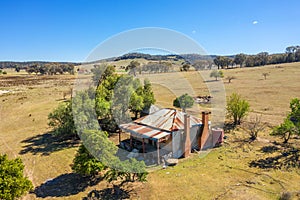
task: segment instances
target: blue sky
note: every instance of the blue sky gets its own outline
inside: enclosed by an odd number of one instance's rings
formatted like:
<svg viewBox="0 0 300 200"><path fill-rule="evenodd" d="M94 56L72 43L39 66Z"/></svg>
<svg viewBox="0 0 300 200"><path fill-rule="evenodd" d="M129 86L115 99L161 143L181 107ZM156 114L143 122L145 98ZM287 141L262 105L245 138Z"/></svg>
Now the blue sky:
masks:
<svg viewBox="0 0 300 200"><path fill-rule="evenodd" d="M175 0L147 1L123 0L116 1L68 0L45 0L27 1L1 0L0 5L0 60L26 61L31 60L66 61L83 61L96 46L108 38L121 32L136 28L149 27L158 27L172 29L187 35L196 41L210 54L228 55L242 52L252 54L267 51L271 53L283 52L288 45L300 45L300 0L294 0L219 0L193 0L179 1Z"/></svg>

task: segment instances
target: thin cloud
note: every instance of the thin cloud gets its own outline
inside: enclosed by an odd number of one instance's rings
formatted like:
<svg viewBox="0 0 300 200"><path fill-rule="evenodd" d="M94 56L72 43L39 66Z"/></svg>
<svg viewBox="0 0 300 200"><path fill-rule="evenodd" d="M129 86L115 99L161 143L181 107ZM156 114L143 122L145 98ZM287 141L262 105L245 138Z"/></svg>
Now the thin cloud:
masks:
<svg viewBox="0 0 300 200"><path fill-rule="evenodd" d="M194 34L197 32L194 30L191 32Z"/></svg>
<svg viewBox="0 0 300 200"><path fill-rule="evenodd" d="M258 20L257 22L256 20L251 23L254 25L258 24Z"/></svg>

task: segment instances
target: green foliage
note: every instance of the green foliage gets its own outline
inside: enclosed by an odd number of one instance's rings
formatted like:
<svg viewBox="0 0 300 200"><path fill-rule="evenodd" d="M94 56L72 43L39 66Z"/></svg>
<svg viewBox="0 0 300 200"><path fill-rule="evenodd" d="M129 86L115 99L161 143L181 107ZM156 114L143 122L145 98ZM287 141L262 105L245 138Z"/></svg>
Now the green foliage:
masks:
<svg viewBox="0 0 300 200"><path fill-rule="evenodd" d="M6 71L2 71L0 68L0 76L1 74L6 75L8 73Z"/></svg>
<svg viewBox="0 0 300 200"><path fill-rule="evenodd" d="M156 101L154 95L150 81L147 79L144 80L143 97L144 108L147 112L150 109L151 105L155 104Z"/></svg>
<svg viewBox="0 0 300 200"><path fill-rule="evenodd" d="M180 108L182 108L183 112L187 111L186 110L186 108L190 108L192 107L194 103L194 99L190 96L188 94L185 94L181 95L182 96L176 98L173 102L173 106Z"/></svg>
<svg viewBox="0 0 300 200"><path fill-rule="evenodd" d="M95 176L102 171L106 169L106 166L105 166L93 156L92 156L84 146L85 145L81 145L78 150L73 161L72 170L77 173L79 174L86 175L90 175Z"/></svg>
<svg viewBox="0 0 300 200"><path fill-rule="evenodd" d="M130 159L119 163L118 169L112 168L107 171L104 176L107 181L110 182L117 180L125 181L126 182L130 181L131 182L138 181L143 182L147 181L147 177L148 173L145 169L146 166L145 166L144 162L137 161L136 159Z"/></svg>
<svg viewBox="0 0 300 200"><path fill-rule="evenodd" d="M102 128L110 132L115 132L118 127L117 124L124 123L131 120L129 112L130 111L135 114L136 119L141 111L149 109L152 104L155 103L154 95L149 81L145 79L144 86L140 83L139 79L135 79L134 77L126 75L121 76L115 73L108 73L108 75L102 78L101 82L98 86L96 90L96 112ZM99 73L99 70L96 70L95 73Z"/></svg>
<svg viewBox="0 0 300 200"><path fill-rule="evenodd" d="M53 63L49 63L43 64L35 63L26 67L26 72L30 74L32 73L44 75L50 75L63 74L66 72L70 74L74 74L74 65L72 64L65 64ZM17 67L16 70L17 72Z"/></svg>
<svg viewBox="0 0 300 200"><path fill-rule="evenodd" d="M173 63L167 62L162 62L164 61L155 62L151 61L147 63L142 65L139 69L138 68L140 74L141 72L148 73L164 73L172 71L174 71L172 64Z"/></svg>
<svg viewBox="0 0 300 200"><path fill-rule="evenodd" d="M293 99L292 99L290 103L290 107L291 111L290 112L284 120L284 122L278 126L275 127L272 132L271 135L279 135L283 137L284 141L284 143L287 143L290 138L291 135L296 134L300 135L300 103L299 99L295 98Z"/></svg>
<svg viewBox="0 0 300 200"><path fill-rule="evenodd" d="M21 159L20 158L12 159L14 160L9 160L7 155L0 155L0 199L7 200L13 200L19 198L25 194L32 189L33 189L33 186L30 180L29 181L27 177L24 177L23 173L24 169L24 166Z"/></svg>
<svg viewBox="0 0 300 200"><path fill-rule="evenodd" d="M233 62L232 58L231 58L224 56L217 56L214 60L215 65L217 65L219 70L220 66L223 70L224 67L227 67L228 68L230 64L234 63Z"/></svg>
<svg viewBox="0 0 300 200"><path fill-rule="evenodd" d="M16 72L20 72L21 69L20 66L19 66L15 64L11 66L13 67L13 69L14 67Z"/></svg>
<svg viewBox="0 0 300 200"><path fill-rule="evenodd" d="M131 121L129 110L130 106L132 110L133 106L130 105L131 94L132 96L133 92L140 88L140 82L138 79L134 79L134 77L128 75L125 75L121 76L113 92L113 98L112 111L117 124L127 123L127 122Z"/></svg>
<svg viewBox="0 0 300 200"><path fill-rule="evenodd" d="M246 100L242 99L241 95L237 94L238 93L233 93L229 98L227 101L227 112L228 116L233 118L234 122L235 125L239 125L244 117L247 115L250 110L250 106L248 102Z"/></svg>
<svg viewBox="0 0 300 200"><path fill-rule="evenodd" d="M95 95L94 88L89 88L88 90L84 91L78 92L75 97L73 97L72 101L73 119L77 129L77 134L81 134L83 130L88 130L90 129L95 130L99 129L99 126L96 113L95 110Z"/></svg>
<svg viewBox="0 0 300 200"><path fill-rule="evenodd" d="M103 131L93 130L86 130L82 133L81 137L83 141L83 145L79 149L73 162L72 168L74 172L79 173L85 175L98 175L99 172L106 170L105 173L104 178L110 182L115 180L132 181L146 181L146 177L148 173L146 172L145 167L146 167L144 162L141 162L134 159L126 160L121 161L116 155L117 151L117 148L113 142L109 140L107 133Z"/></svg>
<svg viewBox="0 0 300 200"><path fill-rule="evenodd" d="M191 67L189 63L184 63L182 67L181 66L180 71L189 71L190 67Z"/></svg>
<svg viewBox="0 0 300 200"><path fill-rule="evenodd" d="M99 65L94 65L94 68L92 69L91 70L93 74L93 80L95 84L97 86L101 84L103 80L104 80L108 79L106 78L112 76L115 72L115 66L103 64Z"/></svg>
<svg viewBox="0 0 300 200"><path fill-rule="evenodd" d="M136 76L136 72L137 68L141 67L140 66L140 63L138 61L134 60L133 61L132 60L128 66L126 66L125 70L129 72L129 74L134 74L132 75ZM141 72L139 69L140 73L141 73Z"/></svg>
<svg viewBox="0 0 300 200"><path fill-rule="evenodd" d="M96 90L96 95L95 99L96 103L96 109L95 107L98 117L101 119L107 118L111 118L111 110L110 112L112 101L112 97L114 88L120 77L119 75L115 74L106 75L112 71L110 70L109 69L110 72L104 74L107 74L104 76L102 77L101 84L99 84Z"/></svg>
<svg viewBox="0 0 300 200"><path fill-rule="evenodd" d="M210 74L210 77L214 77L216 80L217 82L218 78L223 78L224 76L222 71L217 70L213 70Z"/></svg>
<svg viewBox="0 0 300 200"><path fill-rule="evenodd" d="M242 67L246 59L246 55L242 53L238 54L237 54L234 59L234 63L238 65L239 63L240 67Z"/></svg>
<svg viewBox="0 0 300 200"><path fill-rule="evenodd" d="M48 121L49 119L48 125L54 129L54 133L59 136L76 136L76 131L73 118L72 107L72 103L69 101L62 103L52 112L48 115Z"/></svg>
<svg viewBox="0 0 300 200"><path fill-rule="evenodd" d="M138 113L142 111L144 107L143 98L143 96L136 94L138 93L134 91L131 96L130 98L129 105L129 109L133 112L135 113L135 118L137 118Z"/></svg>

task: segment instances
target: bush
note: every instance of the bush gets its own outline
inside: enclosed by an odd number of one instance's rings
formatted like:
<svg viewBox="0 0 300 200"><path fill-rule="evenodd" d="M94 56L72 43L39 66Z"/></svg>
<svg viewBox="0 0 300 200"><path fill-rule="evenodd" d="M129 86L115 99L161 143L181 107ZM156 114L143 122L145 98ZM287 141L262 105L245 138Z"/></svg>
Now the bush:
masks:
<svg viewBox="0 0 300 200"><path fill-rule="evenodd" d="M227 102L227 112L228 116L233 118L234 122L235 125L239 125L244 117L247 115L250 110L250 106L247 100L242 99L241 95L237 94L238 93L233 93L229 98Z"/></svg>
<svg viewBox="0 0 300 200"><path fill-rule="evenodd" d="M28 178L23 175L24 166L21 159L20 158L12 159L14 160L9 160L7 155L0 155L0 199L7 200L13 200L18 198L22 196L32 189L33 189L33 186L31 182Z"/></svg>
<svg viewBox="0 0 300 200"><path fill-rule="evenodd" d="M180 108L182 108L183 112L185 112L186 108L190 108L192 107L194 103L194 99L190 96L187 94L183 94L185 95L182 95L174 100L173 102L173 106Z"/></svg>
<svg viewBox="0 0 300 200"><path fill-rule="evenodd" d="M217 82L218 78L223 78L224 76L222 71L214 70L210 73L210 77L214 77L216 80Z"/></svg>
<svg viewBox="0 0 300 200"><path fill-rule="evenodd" d="M300 100L296 98L294 99L292 99L290 103L290 107L291 111L284 120L284 122L278 126L276 126L271 134L272 135L279 135L283 137L284 141L284 143L287 143L290 138L291 135L296 134L300 135Z"/></svg>
<svg viewBox="0 0 300 200"><path fill-rule="evenodd" d="M289 192L283 192L280 197L279 200L291 200L292 198L292 194Z"/></svg>
<svg viewBox="0 0 300 200"><path fill-rule="evenodd" d="M145 163L142 161L138 161L134 159L126 160L120 160L116 155L118 149L113 142L108 139L108 133L103 131L93 130L84 130L81 136L84 145L88 145L86 149L82 144L79 149L73 161L72 168L74 172L84 175L89 176L98 176L100 171L105 171L104 178L109 182L117 180L134 182L135 181L139 181L143 182L146 181L147 173Z"/></svg>
<svg viewBox="0 0 300 200"><path fill-rule="evenodd" d="M48 121L49 119L48 125L52 127L54 130L54 134L58 136L64 136L62 137L68 136L72 137L77 135L76 130L74 123L73 115L72 110L72 104L69 100L68 102L59 104L59 106L52 112L48 115Z"/></svg>
<svg viewBox="0 0 300 200"><path fill-rule="evenodd" d="M102 163L92 156L84 146L85 145L81 145L78 150L76 155L73 161L72 170L77 173L83 175L87 176L92 175L90 176L95 176L100 172L106 169L106 168Z"/></svg>
<svg viewBox="0 0 300 200"><path fill-rule="evenodd" d="M245 125L243 127L244 130L249 134L251 139L254 140L257 138L259 132L261 132L266 128L267 124L262 122L261 120L261 116L257 116L256 114L255 118L251 118L250 121L250 122L245 123Z"/></svg>

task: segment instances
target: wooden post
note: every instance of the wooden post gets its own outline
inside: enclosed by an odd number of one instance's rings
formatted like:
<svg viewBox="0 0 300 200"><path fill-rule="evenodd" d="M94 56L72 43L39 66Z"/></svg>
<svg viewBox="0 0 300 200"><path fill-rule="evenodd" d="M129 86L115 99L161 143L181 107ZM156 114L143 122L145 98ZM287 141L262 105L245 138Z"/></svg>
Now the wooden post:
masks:
<svg viewBox="0 0 300 200"><path fill-rule="evenodd" d="M157 159L159 165L160 163L160 159L159 146L159 141L158 139L156 145L157 143Z"/></svg>
<svg viewBox="0 0 300 200"><path fill-rule="evenodd" d="M145 145L144 138L142 138L142 145L143 155L144 157L145 149Z"/></svg>
<svg viewBox="0 0 300 200"><path fill-rule="evenodd" d="M121 135L122 131L120 129L119 134L119 145L121 141Z"/></svg>
<svg viewBox="0 0 300 200"><path fill-rule="evenodd" d="M130 147L132 150L133 146L133 142L132 139L133 141L131 134L130 136Z"/></svg>

